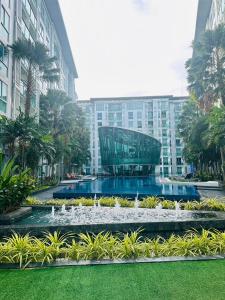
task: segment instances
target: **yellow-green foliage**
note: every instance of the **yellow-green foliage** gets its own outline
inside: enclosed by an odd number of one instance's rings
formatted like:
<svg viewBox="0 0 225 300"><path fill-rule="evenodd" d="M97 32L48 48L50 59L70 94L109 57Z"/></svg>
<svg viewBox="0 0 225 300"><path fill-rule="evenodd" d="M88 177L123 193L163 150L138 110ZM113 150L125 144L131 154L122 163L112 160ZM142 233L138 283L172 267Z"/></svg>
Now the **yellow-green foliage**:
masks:
<svg viewBox="0 0 225 300"><path fill-rule="evenodd" d="M44 233L44 237L40 239L30 236L29 234L21 235L14 232L11 236L0 242L0 263L18 263L21 268L26 266L33 262L49 263L59 258L63 258L73 260L92 260L107 259L149 257L180 256L225 255L225 232L221 232L216 230L203 230L199 233L196 231L189 231L183 236L173 234L167 239L160 237L152 239L141 237L139 231L130 233L113 235L109 232L101 232L97 234L83 233L76 235L69 233L62 235L59 231L52 234L48 232Z"/></svg>
<svg viewBox="0 0 225 300"><path fill-rule="evenodd" d="M175 207L175 202L170 200L165 200L161 201L161 202L163 210L164 209L174 209Z"/></svg>
<svg viewBox="0 0 225 300"><path fill-rule="evenodd" d="M103 206L110 207L114 207L116 203L116 198L112 197L102 197L98 200L100 200L100 205Z"/></svg>
<svg viewBox="0 0 225 300"><path fill-rule="evenodd" d="M29 198L28 196L25 202L25 204L30 205L41 205L42 203L43 202L37 199L38 198L32 197L30 196Z"/></svg>
<svg viewBox="0 0 225 300"><path fill-rule="evenodd" d="M160 199L156 197L152 196L153 197L147 197L140 203L140 207L143 208L155 208L160 201Z"/></svg>
<svg viewBox="0 0 225 300"><path fill-rule="evenodd" d="M121 207L134 207L134 201L130 201L126 199L119 198L118 201Z"/></svg>
<svg viewBox="0 0 225 300"><path fill-rule="evenodd" d="M62 206L63 204L67 206L79 206L80 203L84 206L94 206L94 202L96 204L98 203L94 199L88 198L83 197L78 199L51 199L42 201L37 199L34 197L28 197L25 202L26 205L47 205ZM198 202L197 201L179 202L181 209L186 210L190 210L221 211L225 211L225 203L220 201L214 197L210 199L206 199L202 201ZM163 200L159 198L153 196L151 197L147 197L140 201L139 208L145 208L154 209L161 202L163 209L175 209L175 202L170 200ZM113 197L102 197L98 199L101 205L107 207L114 207L117 200L121 207L134 207L134 201L125 198Z"/></svg>

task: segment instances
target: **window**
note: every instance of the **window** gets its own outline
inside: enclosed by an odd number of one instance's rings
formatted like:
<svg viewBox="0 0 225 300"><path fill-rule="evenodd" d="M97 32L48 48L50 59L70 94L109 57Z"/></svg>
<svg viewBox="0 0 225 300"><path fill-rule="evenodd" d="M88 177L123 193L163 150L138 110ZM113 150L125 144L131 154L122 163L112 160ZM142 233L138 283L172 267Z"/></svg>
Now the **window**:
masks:
<svg viewBox="0 0 225 300"><path fill-rule="evenodd" d="M8 50L1 42L0 45L0 72L2 75L7 77L8 75Z"/></svg>
<svg viewBox="0 0 225 300"><path fill-rule="evenodd" d="M34 27L36 28L36 24L37 22L30 4L28 0L23 0L23 3L27 13L30 18L31 21Z"/></svg>
<svg viewBox="0 0 225 300"><path fill-rule="evenodd" d="M162 125L161 123L162 127L167 127L167 120L162 120Z"/></svg>
<svg viewBox="0 0 225 300"><path fill-rule="evenodd" d="M116 125L118 127L122 127L122 122L117 122Z"/></svg>
<svg viewBox="0 0 225 300"><path fill-rule="evenodd" d="M129 120L133 119L133 112L128 112L128 118Z"/></svg>
<svg viewBox="0 0 225 300"><path fill-rule="evenodd" d="M168 167L164 167L163 169L164 175L168 175L169 171Z"/></svg>
<svg viewBox="0 0 225 300"><path fill-rule="evenodd" d="M131 102L127 104L127 110L142 110L143 108L143 103L141 102Z"/></svg>
<svg viewBox="0 0 225 300"><path fill-rule="evenodd" d="M176 164L178 165L182 165L182 158L181 157L177 157L176 160Z"/></svg>
<svg viewBox="0 0 225 300"><path fill-rule="evenodd" d="M28 40L29 40L34 43L34 40L31 35L30 32L24 22L23 20L21 25L22 33L25 39L26 38Z"/></svg>
<svg viewBox="0 0 225 300"><path fill-rule="evenodd" d="M6 113L7 107L7 88L8 88L6 84L0 80L0 111L4 113Z"/></svg>
<svg viewBox="0 0 225 300"><path fill-rule="evenodd" d="M114 113L109 113L108 115L108 119L111 121L114 120Z"/></svg>
<svg viewBox="0 0 225 300"><path fill-rule="evenodd" d="M177 147L181 146L181 140L180 139L176 139L176 146L179 146Z"/></svg>
<svg viewBox="0 0 225 300"><path fill-rule="evenodd" d="M168 157L163 157L163 163L164 165L168 165L169 163Z"/></svg>
<svg viewBox="0 0 225 300"><path fill-rule="evenodd" d="M163 156L168 156L168 148L163 148Z"/></svg>
<svg viewBox="0 0 225 300"><path fill-rule="evenodd" d="M98 122L98 127L101 127L102 126L102 122Z"/></svg>
<svg viewBox="0 0 225 300"><path fill-rule="evenodd" d="M137 120L139 121L137 121L137 126L138 128L142 128L142 121Z"/></svg>
<svg viewBox="0 0 225 300"><path fill-rule="evenodd" d="M148 121L148 127L151 128L153 127L153 121L151 120L152 121Z"/></svg>
<svg viewBox="0 0 225 300"><path fill-rule="evenodd" d="M6 40L7 39L8 41L9 37L10 21L10 18L4 7L5 6L2 6L1 21L2 28L2 32Z"/></svg>
<svg viewBox="0 0 225 300"><path fill-rule="evenodd" d="M109 126L113 127L114 126L114 122L109 122Z"/></svg>
<svg viewBox="0 0 225 300"><path fill-rule="evenodd" d="M133 128L133 121L129 121L128 123L128 127L131 128Z"/></svg>
<svg viewBox="0 0 225 300"><path fill-rule="evenodd" d="M108 110L111 111L118 111L122 110L122 104L120 103L112 103L108 104Z"/></svg>
<svg viewBox="0 0 225 300"><path fill-rule="evenodd" d="M122 113L121 112L117 112L116 115L116 119L118 120L122 120Z"/></svg>
<svg viewBox="0 0 225 300"><path fill-rule="evenodd" d="M182 167L177 167L177 173L178 175L182 175Z"/></svg>
<svg viewBox="0 0 225 300"><path fill-rule="evenodd" d="M161 118L166 118L167 116L167 111L162 111L161 114Z"/></svg>
<svg viewBox="0 0 225 300"><path fill-rule="evenodd" d="M168 141L166 137L165 139L163 136L162 140L162 144L163 146L167 146L168 145Z"/></svg>
<svg viewBox="0 0 225 300"><path fill-rule="evenodd" d="M100 112L101 113L97 113L97 120L102 120L102 113Z"/></svg>
<svg viewBox="0 0 225 300"><path fill-rule="evenodd" d="M139 111L137 113L137 119L142 119L142 113L143 112Z"/></svg>
<svg viewBox="0 0 225 300"><path fill-rule="evenodd" d="M176 154L177 156L181 156L182 154L182 149L180 148L176 148Z"/></svg>
<svg viewBox="0 0 225 300"><path fill-rule="evenodd" d="M163 137L167 136L167 129L162 129L162 136L165 136Z"/></svg>
<svg viewBox="0 0 225 300"><path fill-rule="evenodd" d="M104 111L104 104L102 103L97 103L96 106L96 111Z"/></svg>
<svg viewBox="0 0 225 300"><path fill-rule="evenodd" d="M153 117L153 112L152 111L148 111L148 119L152 119Z"/></svg>

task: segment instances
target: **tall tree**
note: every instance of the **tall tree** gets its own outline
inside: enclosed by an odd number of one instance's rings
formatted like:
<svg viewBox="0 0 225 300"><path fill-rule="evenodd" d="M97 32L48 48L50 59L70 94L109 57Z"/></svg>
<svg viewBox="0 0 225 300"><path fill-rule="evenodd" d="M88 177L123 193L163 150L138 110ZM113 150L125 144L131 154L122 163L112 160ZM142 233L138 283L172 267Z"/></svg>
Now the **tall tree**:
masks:
<svg viewBox="0 0 225 300"><path fill-rule="evenodd" d="M58 80L59 76L59 69L54 67L54 63L57 59L55 57L51 57L48 55L49 51L47 47L43 44L39 42L32 42L29 40L24 39L20 39L13 43L11 47L13 54L16 59L23 59L27 61L27 71L26 84L25 107L25 112L26 116L29 116L30 112L31 105L31 101L33 94L35 90L35 85L38 72L40 76L44 81L54 82Z"/></svg>
<svg viewBox="0 0 225 300"><path fill-rule="evenodd" d="M55 90L49 90L47 95L42 95L40 99L40 125L48 129L48 133L52 135L56 151L55 158L55 163L63 162L67 170L70 171L71 164L75 164L80 167L90 159L89 146L89 133L85 124L85 118L83 113L76 103L73 102L63 91Z"/></svg>
<svg viewBox="0 0 225 300"><path fill-rule="evenodd" d="M209 30L204 33L199 41L193 43L193 49L194 47L193 57L186 62L186 67L188 74L189 89L202 104L205 110L209 110L213 103L220 99L225 106L225 70L224 66L225 60L225 25L220 25L214 30Z"/></svg>

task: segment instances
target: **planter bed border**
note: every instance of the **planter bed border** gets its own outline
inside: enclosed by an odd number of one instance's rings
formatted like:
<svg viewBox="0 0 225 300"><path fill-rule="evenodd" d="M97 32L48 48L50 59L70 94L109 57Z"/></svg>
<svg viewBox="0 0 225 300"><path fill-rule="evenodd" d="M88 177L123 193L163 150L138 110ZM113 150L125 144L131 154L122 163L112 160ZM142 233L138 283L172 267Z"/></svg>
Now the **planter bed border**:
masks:
<svg viewBox="0 0 225 300"><path fill-rule="evenodd" d="M116 259L112 260L108 259L100 260L84 260L76 261L64 259L57 259L56 261L49 263L43 263L39 262L35 263L30 263L26 266L25 266L26 269L43 268L62 267L81 266L102 265L125 264L148 263L166 263L175 262L198 261L202 261L221 260L225 259L225 254L223 255L219 255L209 256L205 255L199 256L175 256L163 257L147 258L127 259ZM23 269L24 267L20 268L19 263L0 263L0 270L7 269Z"/></svg>

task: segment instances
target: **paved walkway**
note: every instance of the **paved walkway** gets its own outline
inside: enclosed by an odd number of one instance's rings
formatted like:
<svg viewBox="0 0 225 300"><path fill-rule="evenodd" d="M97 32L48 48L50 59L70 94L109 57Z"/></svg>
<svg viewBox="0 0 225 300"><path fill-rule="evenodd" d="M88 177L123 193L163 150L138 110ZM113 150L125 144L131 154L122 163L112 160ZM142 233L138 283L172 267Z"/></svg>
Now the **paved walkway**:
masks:
<svg viewBox="0 0 225 300"><path fill-rule="evenodd" d="M44 200L53 199L53 193L58 191L64 188L62 187L64 186L57 186L57 187L50 189L46 191L40 192L34 195L34 197L40 200Z"/></svg>

